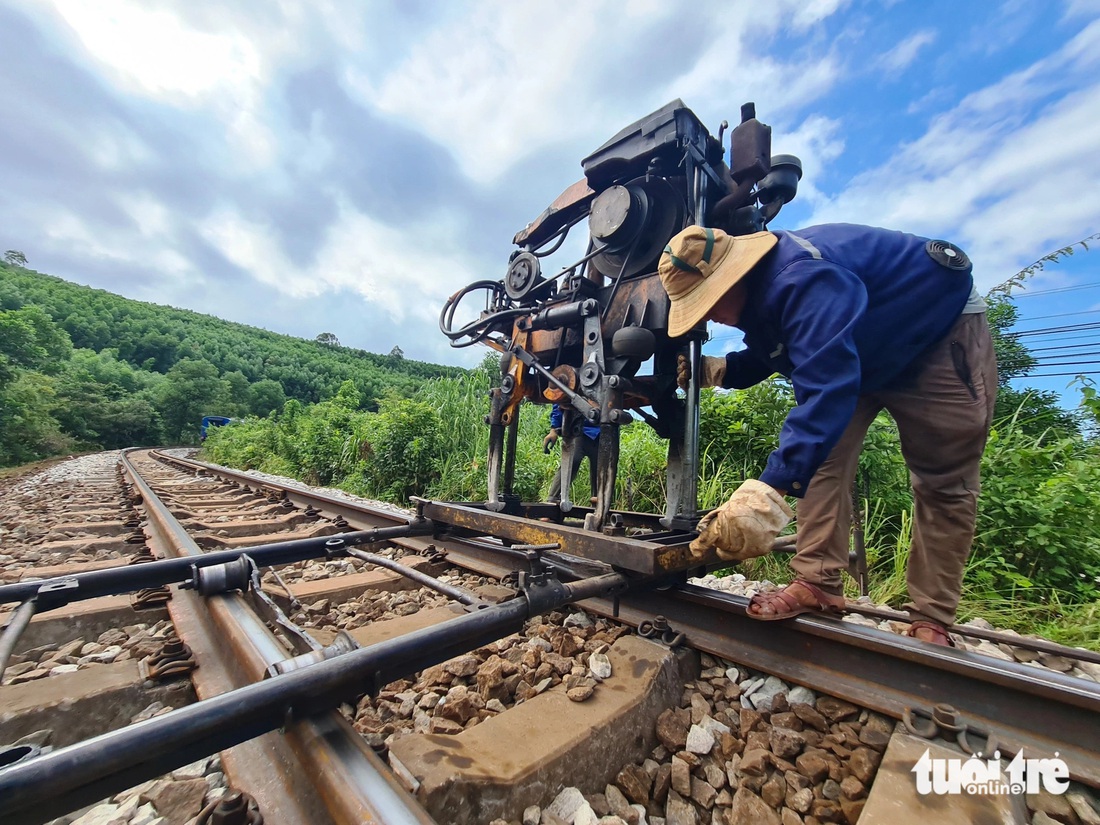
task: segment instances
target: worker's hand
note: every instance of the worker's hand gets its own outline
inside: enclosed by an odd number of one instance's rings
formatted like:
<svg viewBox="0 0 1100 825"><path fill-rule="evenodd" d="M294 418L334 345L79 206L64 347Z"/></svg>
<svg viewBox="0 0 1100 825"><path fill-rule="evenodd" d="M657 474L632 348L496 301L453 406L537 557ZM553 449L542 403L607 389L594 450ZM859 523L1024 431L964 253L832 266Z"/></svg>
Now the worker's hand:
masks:
<svg viewBox="0 0 1100 825"><path fill-rule="evenodd" d="M747 480L733 493L728 501L704 517L697 526L699 535L690 545L692 556L701 561L713 551L724 561L737 561L769 554L776 535L790 522L793 512L780 493L770 486L757 480Z"/></svg>
<svg viewBox="0 0 1100 825"><path fill-rule="evenodd" d="M725 376L726 368L726 360L724 356L715 357L703 355L701 363L701 380L700 387L716 387L721 386ZM677 359L677 384L680 389L686 390L690 381L692 373L688 356L681 353Z"/></svg>
<svg viewBox="0 0 1100 825"><path fill-rule="evenodd" d="M555 429L551 429L543 440L543 445L544 453L549 453L551 448L555 445L559 437L558 431Z"/></svg>
<svg viewBox="0 0 1100 825"><path fill-rule="evenodd" d="M687 390L691 377L691 371L690 360L686 354L680 353L677 358L677 386L682 390Z"/></svg>

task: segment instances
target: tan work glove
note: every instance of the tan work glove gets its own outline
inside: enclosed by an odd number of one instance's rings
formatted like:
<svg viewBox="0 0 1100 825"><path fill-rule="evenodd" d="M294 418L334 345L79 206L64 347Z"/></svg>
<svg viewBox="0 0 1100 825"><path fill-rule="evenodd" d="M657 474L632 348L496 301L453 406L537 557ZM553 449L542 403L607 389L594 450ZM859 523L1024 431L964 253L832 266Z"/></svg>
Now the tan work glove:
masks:
<svg viewBox="0 0 1100 825"><path fill-rule="evenodd" d="M702 377L700 387L717 387L722 385L726 370L726 360L724 356L715 357L702 355L701 368ZM679 354L677 360L677 384L680 389L686 390L691 378L690 360L686 354Z"/></svg>
<svg viewBox="0 0 1100 825"><path fill-rule="evenodd" d="M776 535L792 520L793 512L779 492L767 484L751 479L746 481L733 493L728 501L704 517L697 526L699 536L689 545L693 557L702 560L713 550L722 560L737 561L769 554Z"/></svg>
<svg viewBox="0 0 1100 825"><path fill-rule="evenodd" d="M551 429L545 437L544 436L543 443L544 453L549 453L550 449L555 445L559 437L559 435L556 429Z"/></svg>

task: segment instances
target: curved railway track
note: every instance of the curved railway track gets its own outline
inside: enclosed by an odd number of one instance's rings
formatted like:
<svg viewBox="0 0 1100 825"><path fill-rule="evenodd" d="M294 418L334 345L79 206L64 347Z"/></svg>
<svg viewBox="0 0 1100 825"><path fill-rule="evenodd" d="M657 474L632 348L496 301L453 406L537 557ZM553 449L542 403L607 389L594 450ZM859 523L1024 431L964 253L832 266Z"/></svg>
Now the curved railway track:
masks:
<svg viewBox="0 0 1100 825"><path fill-rule="evenodd" d="M850 821L859 816L895 719L921 735L947 734L969 749L1061 755L1077 781L1100 787L1100 684L1054 671L924 643L836 618L809 616L762 624L745 617L746 599L685 583L682 549L631 529L604 537L463 505L420 501L416 515L328 496L164 454L136 450L123 456L118 477L97 478L55 500L56 523L18 554L9 531L0 597L7 627L0 639L0 742L18 742L42 727L54 729L53 751L24 743L0 752L0 822L39 823L106 799L218 752L229 788L248 796L207 794L205 822L309 823L518 821L533 804L563 814L560 789L578 784L630 822L619 796L642 805L634 814L684 822L709 812L752 811L756 801L821 821ZM1048 658L1100 666L1100 656L964 626L958 632ZM818 692L817 715L785 699L758 701L778 683L765 675ZM95 640L134 627L114 658ZM177 709L130 725L125 723L155 701ZM850 783L843 795L822 796L825 782ZM823 775L805 757L812 751L829 756ZM855 606L879 620L898 620L898 614ZM698 727L715 741L700 753Z"/></svg>

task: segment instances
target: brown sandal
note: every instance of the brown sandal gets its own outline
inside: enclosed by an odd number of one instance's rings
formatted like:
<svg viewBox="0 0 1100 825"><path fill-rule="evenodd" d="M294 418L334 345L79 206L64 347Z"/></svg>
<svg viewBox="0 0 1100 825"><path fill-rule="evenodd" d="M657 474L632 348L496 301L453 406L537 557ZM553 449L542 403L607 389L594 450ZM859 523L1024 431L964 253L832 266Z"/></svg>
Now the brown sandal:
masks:
<svg viewBox="0 0 1100 825"><path fill-rule="evenodd" d="M942 646L955 647L955 643L949 635L945 626L934 622L923 620L913 621L905 635L930 644ZM922 631L927 631L928 638L917 634Z"/></svg>
<svg viewBox="0 0 1100 825"><path fill-rule="evenodd" d="M780 591L757 594L751 598L746 615L751 618L762 621L774 621L786 619L806 613L840 613L847 604L843 596L826 593L818 586L802 579L797 579ZM795 585L801 586L813 596L817 603L816 605L806 605L799 601L796 596L787 592ZM766 604L777 611L771 615L763 615L752 611L753 606L759 609Z"/></svg>

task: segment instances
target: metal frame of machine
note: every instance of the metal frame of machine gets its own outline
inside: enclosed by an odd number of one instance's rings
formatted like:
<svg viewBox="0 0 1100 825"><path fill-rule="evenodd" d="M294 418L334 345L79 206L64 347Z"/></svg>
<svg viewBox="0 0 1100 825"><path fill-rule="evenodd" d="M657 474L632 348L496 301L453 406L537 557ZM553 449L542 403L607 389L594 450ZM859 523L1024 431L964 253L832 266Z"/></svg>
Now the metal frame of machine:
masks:
<svg viewBox="0 0 1100 825"><path fill-rule="evenodd" d="M707 331L703 323L681 338L667 336L669 300L656 273L658 259L671 237L692 223L715 227L734 235L760 231L795 194L802 167L795 156L770 156L771 129L756 119L753 103L743 105L740 124L731 131L728 161L723 143L726 121L715 138L679 99L625 128L581 162L586 177L569 188L517 236L504 279L476 281L451 296L440 315L440 328L456 348L483 343L501 352L501 381L491 392L487 501L473 507L513 516L561 522L568 513L583 515L585 530L621 534L629 521L646 522L645 516L612 512L619 455L620 427L640 416L669 442L666 512L648 520L655 531L668 531L686 543L699 517L697 500L699 388L694 379L683 395L676 390L677 356L687 354L696 376ZM526 505L513 494L519 414L523 403L561 405L565 438L561 458L563 500L556 505ZM600 426L596 500L592 508L575 508L568 495L576 436L585 424ZM589 237L586 253L547 278L542 261L561 248L571 230L587 218ZM473 293L484 293L485 305L475 320L455 328L458 306ZM652 363L652 374L638 374L646 363Z"/></svg>

